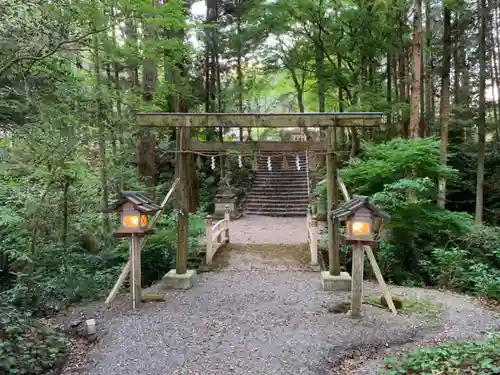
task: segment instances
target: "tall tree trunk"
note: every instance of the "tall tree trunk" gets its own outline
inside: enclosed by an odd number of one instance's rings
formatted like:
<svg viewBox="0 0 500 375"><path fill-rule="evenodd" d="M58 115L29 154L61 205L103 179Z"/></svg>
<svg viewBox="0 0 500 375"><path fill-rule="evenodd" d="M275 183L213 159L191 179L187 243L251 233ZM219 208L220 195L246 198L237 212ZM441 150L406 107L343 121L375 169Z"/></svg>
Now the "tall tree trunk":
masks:
<svg viewBox="0 0 500 375"><path fill-rule="evenodd" d="M397 67L398 71L399 85L396 87L399 92L399 102L402 104L407 102L406 87L406 43L404 40L404 12L398 8L396 15L398 21L397 32L397 37L399 44L399 48L398 65ZM398 122L398 135L402 137L405 135L405 125L408 121L406 108L402 107L401 114L400 118Z"/></svg>
<svg viewBox="0 0 500 375"><path fill-rule="evenodd" d="M425 78L425 101L425 114L424 118L426 123L427 131L424 136L430 135L431 125L434 121L434 114L432 111L433 94L432 77L433 70L432 67L432 32L431 11L431 0L426 0L425 4L426 30L425 37L426 41Z"/></svg>
<svg viewBox="0 0 500 375"><path fill-rule="evenodd" d="M151 129L143 128L139 130L139 135L137 144L138 160L138 171L140 177L148 189L148 191L154 198L155 192L154 188L156 181L156 137ZM143 65L142 78L143 82L142 93L142 100L150 106L154 102L157 79L157 67L156 62L151 50L145 52L146 56L143 61ZM151 21L156 17L156 10L153 10L151 15L145 19L143 26L145 39L152 43L156 42L156 32ZM156 5L156 1L151 0L153 9Z"/></svg>
<svg viewBox="0 0 500 375"><path fill-rule="evenodd" d="M492 82L495 82L494 86L496 86L496 102L494 99L494 107L499 113L500 111L500 80L498 62L499 54L497 53L499 46L500 31L500 27L498 17L498 1L496 1L496 8L494 2L490 0L491 1L490 8L492 11L492 19L490 35L490 39L492 44L491 51L492 51L493 69ZM495 132L497 139L495 140L499 141L500 123L500 113L497 114L497 118L495 122ZM493 86L491 90L495 89Z"/></svg>
<svg viewBox="0 0 500 375"><path fill-rule="evenodd" d="M243 111L243 82L242 61L242 48L241 43L242 45L241 36L241 20L238 14L237 21L237 72L238 104L238 110L241 114ZM244 140L243 130L242 126L239 129L239 136L240 142Z"/></svg>
<svg viewBox="0 0 500 375"><path fill-rule="evenodd" d="M105 124L104 105L102 96L102 87L101 89L102 79L101 62L99 53L100 49L98 35L93 36L94 58L93 64L94 66L94 72L96 83L95 82L96 88L96 119L98 131L99 141L98 143L99 147L100 171L101 195L101 209L104 210L108 205L109 194L108 187L108 177L106 157L106 133ZM109 215L103 215L103 231L109 234L111 230L109 218Z"/></svg>
<svg viewBox="0 0 500 375"><path fill-rule="evenodd" d="M390 53L387 53L386 70L386 100L390 107L389 112L387 116L387 135L389 138L394 138L396 135L395 129L393 128L392 119L392 68L391 64L393 60Z"/></svg>
<svg viewBox="0 0 500 375"><path fill-rule="evenodd" d="M486 0L479 0L478 12L479 14L479 57L479 92L478 127L478 158L477 175L476 198L475 223L479 225L483 223L484 186L485 162L485 143L486 111L485 100L486 78L486 47L487 25L487 7Z"/></svg>
<svg viewBox="0 0 500 375"><path fill-rule="evenodd" d="M419 138L419 130L420 110L419 106L420 102L421 80L421 64L422 42L421 44L422 36L422 0L415 0L414 5L415 10L414 19L414 25L412 45L412 56L413 60L412 71L411 97L410 104L409 138Z"/></svg>
<svg viewBox="0 0 500 375"><path fill-rule="evenodd" d="M444 29L443 36L443 61L441 79L440 116L440 163L446 166L447 160L448 136L450 103L450 75L451 53L450 49L451 37L451 11L447 4L444 5L443 24ZM446 181L442 178L440 178L438 186L438 197L437 202L439 206L443 208L445 207L446 192Z"/></svg>

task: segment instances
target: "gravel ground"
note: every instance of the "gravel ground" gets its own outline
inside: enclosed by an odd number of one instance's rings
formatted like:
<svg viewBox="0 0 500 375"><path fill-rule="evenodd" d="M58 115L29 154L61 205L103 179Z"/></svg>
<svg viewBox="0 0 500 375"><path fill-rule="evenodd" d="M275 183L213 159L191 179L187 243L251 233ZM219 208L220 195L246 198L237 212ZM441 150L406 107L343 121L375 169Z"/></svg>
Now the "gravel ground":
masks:
<svg viewBox="0 0 500 375"><path fill-rule="evenodd" d="M367 355L375 347L379 355L399 349L406 344L419 345L424 341L431 341L437 337L466 337L480 335L500 324L498 317L467 297L430 290L393 287L393 293L434 300L446 307L442 318L432 318L415 315L393 315L389 312L369 305L363 305L363 316L358 320L346 315L329 313L327 308L337 302L343 302L349 297L349 293L322 292L318 272L309 272L303 261L303 247L296 247L276 246L273 258L269 244L264 251L253 245L240 245L231 250L218 254L222 270L198 275L197 283L192 289L180 292L167 292L165 302L144 304L138 312L131 312L127 296L120 296L110 309L99 303L75 310L64 318L67 322L76 316L95 317L101 337L86 358L79 357L79 362L87 362L79 370L66 371L65 375L83 374L90 375L186 375L190 374L207 375L217 374L274 375L299 374L314 375L351 374L374 375L380 362ZM306 228L304 219L269 223L263 223L261 217L256 223L250 223L251 219L232 222L231 242L288 244L302 242ZM378 287L372 283L365 283L365 295L379 295ZM364 353L363 359L348 363L343 361L357 351Z"/></svg>
<svg viewBox="0 0 500 375"><path fill-rule="evenodd" d="M374 307L364 304L362 319L356 320L348 316L328 313L326 307L337 301L344 301L348 293L336 295L321 291L317 273L264 270L220 272L200 275L197 285L189 291L168 293L166 303L144 305L139 313L109 314L98 328L106 333L91 353L91 360L85 373L91 375L231 374L311 374L375 374L378 361L366 361L360 364L360 368L351 372L332 372L333 364L354 349L361 347L384 347L393 343L403 344L411 340L428 339L446 330L451 337L481 334L496 323L494 316L473 303L469 298L428 290L411 290L416 296L436 299L448 307L442 327L434 321L415 316L393 315ZM377 294L374 284L366 284L365 294ZM394 288L399 293L407 289Z"/></svg>
<svg viewBox="0 0 500 375"><path fill-rule="evenodd" d="M238 220L231 221L230 226L231 243L258 244L294 244L307 243L307 223L305 217L271 217L247 215Z"/></svg>

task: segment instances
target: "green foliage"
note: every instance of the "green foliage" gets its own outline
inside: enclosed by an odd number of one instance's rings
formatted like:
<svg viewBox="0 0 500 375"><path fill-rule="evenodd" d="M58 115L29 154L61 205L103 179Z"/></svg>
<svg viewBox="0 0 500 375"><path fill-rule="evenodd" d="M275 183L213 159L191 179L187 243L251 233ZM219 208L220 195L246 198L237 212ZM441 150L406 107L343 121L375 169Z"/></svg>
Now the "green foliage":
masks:
<svg viewBox="0 0 500 375"><path fill-rule="evenodd" d="M441 165L439 161L439 140L430 137L421 139L404 139L398 138L379 144L364 143L360 157L350 160L348 164L341 172L341 176L347 186L356 186L358 194L371 194L382 191L386 185L394 184L393 189L402 190L414 187L409 185L415 184L420 191L419 198L428 198L435 195L436 191L434 184L430 181L436 181L440 178L444 178L448 181L452 181L456 178L458 171L448 166Z"/></svg>
<svg viewBox="0 0 500 375"><path fill-rule="evenodd" d="M440 208L435 203L437 193L436 182L438 178L444 177L458 183L457 171L450 167L441 166L439 160L439 142L432 138L426 138L418 140L395 139L381 144L365 144L361 156L350 161L340 173L351 192L370 196L372 202L391 214L391 219L385 224L381 242L376 254L382 272L390 281L398 284L439 286L497 299L500 298L500 232L496 228L475 226L472 218L468 213L455 212ZM316 191L320 196L320 204L326 201L325 186L319 186ZM343 251L348 257L349 252Z"/></svg>
<svg viewBox="0 0 500 375"><path fill-rule="evenodd" d="M67 341L64 335L53 330L36 321L28 314L24 313L13 307L2 303L0 306L2 313L0 316L0 373L7 375L31 375L46 374L56 366L63 364L68 351Z"/></svg>
<svg viewBox="0 0 500 375"><path fill-rule="evenodd" d="M500 351L500 334L492 334L482 341L452 341L444 342L434 347L417 349L399 357L385 359L384 368L380 373L386 375L409 374L415 374L428 375L445 373L448 374L468 373L481 374L495 374L500 372L500 359L498 355Z"/></svg>

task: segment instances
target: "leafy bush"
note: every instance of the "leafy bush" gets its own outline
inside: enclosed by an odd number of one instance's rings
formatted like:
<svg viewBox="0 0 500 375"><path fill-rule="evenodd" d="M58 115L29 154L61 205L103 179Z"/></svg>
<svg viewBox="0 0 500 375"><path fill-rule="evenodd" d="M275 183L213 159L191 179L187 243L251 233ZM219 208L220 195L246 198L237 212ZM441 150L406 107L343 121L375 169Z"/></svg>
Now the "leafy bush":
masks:
<svg viewBox="0 0 500 375"><path fill-rule="evenodd" d="M391 214L391 219L385 225L381 243L376 255L382 271L390 281L398 284L439 286L472 293L491 298L500 298L500 231L495 228L474 225L472 216L467 213L455 212L440 208L435 203L437 192L437 180L441 177L458 184L457 171L453 168L441 165L439 161L439 142L431 137L417 140L396 139L380 144L365 144L360 157L353 159L340 171L346 185L353 193L371 196L371 201ZM320 196L319 205L326 205L326 186L321 185L315 191ZM350 254L344 250L342 254Z"/></svg>
<svg viewBox="0 0 500 375"><path fill-rule="evenodd" d="M148 236L146 244L141 254L141 268L142 286L145 287L160 279L170 270L175 267L175 257L177 246L177 215L175 211L168 215L163 215L157 223L156 230L152 235ZM194 214L189 214L189 230L188 235L189 255L196 255L200 245L201 236L205 233L204 215L203 211ZM123 241L114 251L122 256L125 261L128 257L128 253L129 249L127 241Z"/></svg>
<svg viewBox="0 0 500 375"><path fill-rule="evenodd" d="M82 191L67 209L72 219L65 224L59 225L60 212L60 196L57 191L46 193L51 199L43 200L39 191L43 187L11 179L0 187L0 296L5 305L0 307L0 373L8 375L20 374L33 375L47 374L65 356L67 349L63 336L44 326L34 317L53 314L74 302L97 299L106 295L112 287L128 258L128 241L111 239L110 233L103 230L103 216L98 214L96 185L92 179L82 182ZM173 214L161 216L154 235L149 238L142 255L143 285L147 286L160 278L175 265L176 233L176 218ZM190 215L189 241L191 251L196 251L200 235L205 231L202 213Z"/></svg>
<svg viewBox="0 0 500 375"><path fill-rule="evenodd" d="M412 374L430 375L435 374L463 374L467 373L476 374L495 374L500 373L500 335L496 334L492 334L483 341L454 341L444 342L435 347L418 349L410 352L398 358L389 358L385 360L385 367L380 373L385 375Z"/></svg>
<svg viewBox="0 0 500 375"><path fill-rule="evenodd" d="M56 366L63 364L68 351L67 341L63 334L56 332L33 319L29 313L24 313L13 307L5 304L1 304L0 308L2 312L0 316L0 373L6 375L31 375L46 374Z"/></svg>

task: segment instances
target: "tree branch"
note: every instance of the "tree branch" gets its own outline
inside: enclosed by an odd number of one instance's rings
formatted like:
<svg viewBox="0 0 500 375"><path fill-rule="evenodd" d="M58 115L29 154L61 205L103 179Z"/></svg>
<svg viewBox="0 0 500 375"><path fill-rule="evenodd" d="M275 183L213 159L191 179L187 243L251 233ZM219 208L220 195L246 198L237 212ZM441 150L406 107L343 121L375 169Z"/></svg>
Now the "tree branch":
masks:
<svg viewBox="0 0 500 375"><path fill-rule="evenodd" d="M32 61L34 62L42 60L49 57L53 55L64 45L68 44L75 43L88 37L88 36L100 33L110 28L112 26L110 26L98 30L94 30L84 34L76 38L67 40L60 41L59 43L46 53L42 55L28 55L16 57L7 62L4 66L0 68L0 77L2 77L8 69L9 69L14 65L23 61Z"/></svg>

